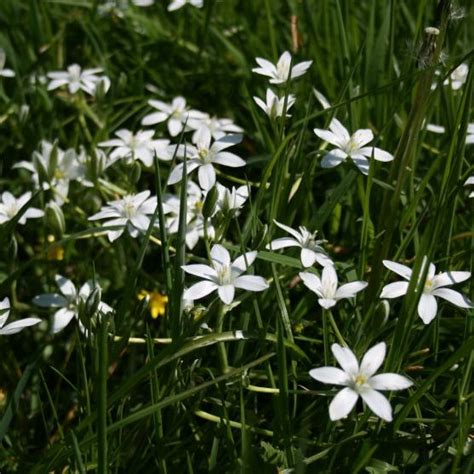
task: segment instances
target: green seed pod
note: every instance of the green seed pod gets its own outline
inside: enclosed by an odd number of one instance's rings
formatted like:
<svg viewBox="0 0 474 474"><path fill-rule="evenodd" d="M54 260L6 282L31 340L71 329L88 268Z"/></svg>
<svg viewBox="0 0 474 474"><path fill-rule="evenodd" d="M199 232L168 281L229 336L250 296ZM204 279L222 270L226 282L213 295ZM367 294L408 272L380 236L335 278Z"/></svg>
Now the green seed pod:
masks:
<svg viewBox="0 0 474 474"><path fill-rule="evenodd" d="M209 190L205 199L204 204L202 210L203 217L206 219L210 218L213 214L214 214L218 197L218 194L217 189L215 186Z"/></svg>
<svg viewBox="0 0 474 474"><path fill-rule="evenodd" d="M56 202L52 201L46 206L45 216L46 222L48 226L53 230L55 234L61 236L64 234L66 227L65 222L65 218L62 210Z"/></svg>

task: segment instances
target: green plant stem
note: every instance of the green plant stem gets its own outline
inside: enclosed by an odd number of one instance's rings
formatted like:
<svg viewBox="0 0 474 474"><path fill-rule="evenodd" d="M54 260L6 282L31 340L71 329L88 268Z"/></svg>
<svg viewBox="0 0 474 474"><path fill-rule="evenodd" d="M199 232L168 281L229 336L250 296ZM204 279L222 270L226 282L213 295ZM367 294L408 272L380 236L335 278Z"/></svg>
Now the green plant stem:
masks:
<svg viewBox="0 0 474 474"><path fill-rule="evenodd" d="M224 342L220 342L216 344L222 373L224 374L229 371L229 367L227 355L226 347ZM223 325L226 312L226 306L221 302L219 309L217 320L216 331L219 335L223 332Z"/></svg>
<svg viewBox="0 0 474 474"><path fill-rule="evenodd" d="M108 321L105 314L99 324L97 339L97 351L98 365L97 376L98 398L98 407L97 414L98 432L97 436L98 448L98 453L97 472L100 474L106 474L108 471L108 460L107 417L107 388L108 366Z"/></svg>
<svg viewBox="0 0 474 474"><path fill-rule="evenodd" d="M329 320L331 326L333 330L335 335L339 342L343 347L348 347L348 346L339 330L332 313L330 310L327 310L327 316Z"/></svg>

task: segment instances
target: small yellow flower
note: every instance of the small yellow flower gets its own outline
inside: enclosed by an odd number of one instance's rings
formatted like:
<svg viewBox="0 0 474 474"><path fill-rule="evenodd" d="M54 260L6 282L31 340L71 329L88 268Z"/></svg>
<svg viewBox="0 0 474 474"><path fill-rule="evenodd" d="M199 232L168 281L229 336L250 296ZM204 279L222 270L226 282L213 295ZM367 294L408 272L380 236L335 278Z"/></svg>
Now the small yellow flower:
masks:
<svg viewBox="0 0 474 474"><path fill-rule="evenodd" d="M149 292L145 290L141 290L138 295L138 299L141 300L147 297L149 298L149 303L148 303L151 315L154 320L159 316L164 316L167 302L168 304L168 296L160 293L157 291L153 291Z"/></svg>
<svg viewBox="0 0 474 474"><path fill-rule="evenodd" d="M47 252L47 259L50 260L60 260L60 261L64 259L64 247L60 245L50 245ZM47 236L47 241L51 244L55 242L55 236L51 234Z"/></svg>

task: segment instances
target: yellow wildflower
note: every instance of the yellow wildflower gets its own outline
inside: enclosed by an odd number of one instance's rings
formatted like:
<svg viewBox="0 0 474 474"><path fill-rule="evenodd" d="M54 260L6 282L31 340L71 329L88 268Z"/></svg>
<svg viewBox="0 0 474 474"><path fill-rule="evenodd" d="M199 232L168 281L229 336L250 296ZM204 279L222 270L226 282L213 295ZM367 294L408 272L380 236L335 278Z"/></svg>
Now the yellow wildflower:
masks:
<svg viewBox="0 0 474 474"><path fill-rule="evenodd" d="M157 291L153 291L149 292L145 290L141 290L138 295L138 299L141 300L147 297L150 299L148 304L152 318L155 319L159 316L164 316L167 302L168 304L168 296L163 294Z"/></svg>

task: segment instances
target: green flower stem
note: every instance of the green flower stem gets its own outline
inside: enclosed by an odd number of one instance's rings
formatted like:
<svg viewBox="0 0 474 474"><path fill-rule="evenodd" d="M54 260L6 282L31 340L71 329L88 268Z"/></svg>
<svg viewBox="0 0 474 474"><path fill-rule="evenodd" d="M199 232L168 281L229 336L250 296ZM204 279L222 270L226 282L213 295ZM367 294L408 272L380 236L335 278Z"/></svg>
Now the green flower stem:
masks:
<svg viewBox="0 0 474 474"><path fill-rule="evenodd" d="M218 355L222 372L224 374L229 371L229 367L226 349L225 343L219 342L217 345ZM217 322L216 331L220 335L223 331L223 326L224 318L226 313L226 309L224 304L220 304Z"/></svg>
<svg viewBox="0 0 474 474"><path fill-rule="evenodd" d="M327 323L328 317L328 310L324 309L323 308L322 315L322 320L323 338L324 358L324 362L326 366L328 365L329 361L329 340L328 321Z"/></svg>
<svg viewBox="0 0 474 474"><path fill-rule="evenodd" d="M327 312L328 318L333 330L335 335L338 340L339 344L343 346L344 347L348 347L348 346L340 332L332 314L332 313L329 309Z"/></svg>

